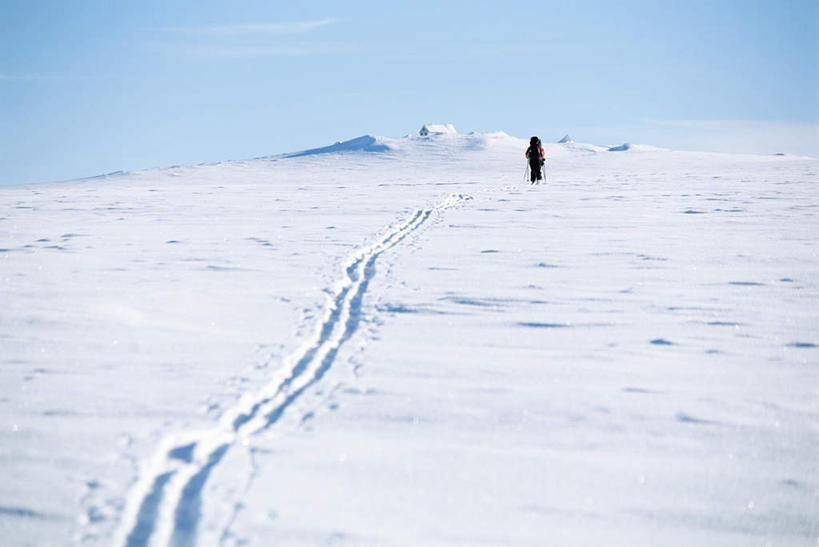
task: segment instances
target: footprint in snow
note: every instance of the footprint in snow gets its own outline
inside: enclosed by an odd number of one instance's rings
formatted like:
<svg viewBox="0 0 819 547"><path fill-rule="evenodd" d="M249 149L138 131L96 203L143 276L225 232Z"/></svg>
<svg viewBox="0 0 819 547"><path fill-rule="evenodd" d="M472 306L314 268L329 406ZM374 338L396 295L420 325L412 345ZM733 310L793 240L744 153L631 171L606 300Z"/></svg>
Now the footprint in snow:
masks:
<svg viewBox="0 0 819 547"><path fill-rule="evenodd" d="M786 345L789 347L798 348L802 349L813 348L819 347L816 344L808 342L794 342Z"/></svg>
<svg viewBox="0 0 819 547"><path fill-rule="evenodd" d="M682 412L678 412L675 417L677 421L684 423L688 423L702 425L714 424L715 422L708 420L697 418Z"/></svg>

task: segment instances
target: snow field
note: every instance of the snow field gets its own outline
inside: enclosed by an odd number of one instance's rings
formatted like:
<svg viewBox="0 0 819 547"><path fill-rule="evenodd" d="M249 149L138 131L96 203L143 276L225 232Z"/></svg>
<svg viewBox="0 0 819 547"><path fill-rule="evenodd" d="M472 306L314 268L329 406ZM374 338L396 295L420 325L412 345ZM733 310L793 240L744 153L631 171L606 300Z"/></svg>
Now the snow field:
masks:
<svg viewBox="0 0 819 547"><path fill-rule="evenodd" d="M808 545L817 540L817 299L817 161L798 158L683 153L638 146L619 152L577 143L547 145L546 186L523 184L525 141L499 134L393 139L368 137L302 155L141 172L70 183L1 189L1 404L8 421L0 445L9 478L0 489L0 532L14 544L324 544L608 544Z"/></svg>

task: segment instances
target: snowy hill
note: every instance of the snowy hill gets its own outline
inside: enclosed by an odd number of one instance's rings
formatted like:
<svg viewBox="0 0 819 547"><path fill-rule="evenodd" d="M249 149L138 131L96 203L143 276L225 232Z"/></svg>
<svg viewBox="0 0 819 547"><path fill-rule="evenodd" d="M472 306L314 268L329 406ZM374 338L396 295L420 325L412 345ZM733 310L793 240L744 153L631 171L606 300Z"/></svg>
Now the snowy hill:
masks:
<svg viewBox="0 0 819 547"><path fill-rule="evenodd" d="M420 130L419 133L420 136L425 136L445 134L456 134L457 132L453 124L424 124Z"/></svg>
<svg viewBox="0 0 819 547"><path fill-rule="evenodd" d="M527 140L505 135L446 133L400 138L365 136L316 149L250 160L122 173L67 183L0 188L0 375L0 410L6 421L1 445L6 476L0 485L0 524L5 544L158 545L476 544L635 545L808 545L819 536L816 387L819 383L819 258L816 254L819 161L801 158L680 152L632 144L622 151L576 142L546 143L546 184L531 187L523 181Z"/></svg>

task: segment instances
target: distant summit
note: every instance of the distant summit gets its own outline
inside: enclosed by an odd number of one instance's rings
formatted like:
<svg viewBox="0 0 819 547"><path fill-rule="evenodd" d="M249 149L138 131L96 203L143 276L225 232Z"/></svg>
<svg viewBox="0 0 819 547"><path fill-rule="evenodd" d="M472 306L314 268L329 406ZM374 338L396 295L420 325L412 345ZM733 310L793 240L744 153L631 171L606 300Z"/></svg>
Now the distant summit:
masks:
<svg viewBox="0 0 819 547"><path fill-rule="evenodd" d="M568 134L565 135L565 136L558 141L558 143L565 144L570 143L574 143L574 139Z"/></svg>
<svg viewBox="0 0 819 547"><path fill-rule="evenodd" d="M419 133L420 136L425 136L439 134L456 134L457 132L452 124L424 124L420 130Z"/></svg>

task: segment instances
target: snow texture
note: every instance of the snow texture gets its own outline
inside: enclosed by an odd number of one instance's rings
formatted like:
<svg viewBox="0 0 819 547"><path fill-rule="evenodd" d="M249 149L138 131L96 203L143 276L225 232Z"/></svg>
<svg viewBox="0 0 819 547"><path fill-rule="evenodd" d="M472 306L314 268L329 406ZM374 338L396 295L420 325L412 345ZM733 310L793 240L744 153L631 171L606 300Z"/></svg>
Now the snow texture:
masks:
<svg viewBox="0 0 819 547"><path fill-rule="evenodd" d="M420 130L419 133L420 136L424 136L446 134L456 134L457 132L455 128L452 124L424 124Z"/></svg>
<svg viewBox="0 0 819 547"><path fill-rule="evenodd" d="M523 181L527 141L500 133L392 138L368 136L309 151L245 161L110 174L76 182L0 188L0 408L5 419L0 440L5 479L0 484L0 530L4 545L479 545L814 545L819 537L819 340L818 161L809 158L676 152L637 144L615 155L606 147L573 142L546 144L546 184L532 187Z"/></svg>

